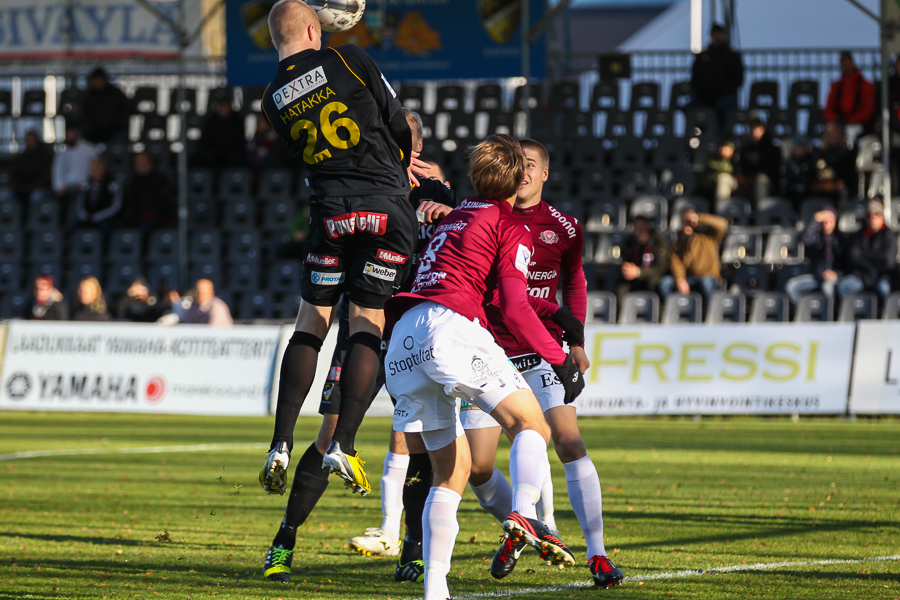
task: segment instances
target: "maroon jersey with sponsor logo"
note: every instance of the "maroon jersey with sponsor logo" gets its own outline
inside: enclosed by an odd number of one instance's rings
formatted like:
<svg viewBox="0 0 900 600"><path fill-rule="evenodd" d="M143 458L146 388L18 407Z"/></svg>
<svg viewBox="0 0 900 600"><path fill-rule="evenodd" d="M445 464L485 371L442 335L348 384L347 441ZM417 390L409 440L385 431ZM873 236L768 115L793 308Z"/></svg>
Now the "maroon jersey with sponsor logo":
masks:
<svg viewBox="0 0 900 600"><path fill-rule="evenodd" d="M513 215L527 226L532 236L533 250L528 271L527 285L529 294L557 305L557 290L562 282L563 302L580 321L584 322L586 310L586 282L582 263L583 231L581 225L575 218L560 212L542 200L538 205L525 209L513 208ZM535 352L530 346L518 339L508 327L499 310L492 306L487 313L490 328L499 345L506 351L508 356L519 356ZM550 320L543 319L544 324L556 341L562 344L562 330Z"/></svg>
<svg viewBox="0 0 900 600"><path fill-rule="evenodd" d="M483 306L494 298L499 278L510 277L526 280L532 249L532 238L523 223L513 216L513 209L505 202L472 197L466 200L444 218L435 229L430 242L421 253L411 293L395 295L385 308L394 322L408 309L424 300L431 300L449 308L471 320L478 319L484 327L486 320Z"/></svg>

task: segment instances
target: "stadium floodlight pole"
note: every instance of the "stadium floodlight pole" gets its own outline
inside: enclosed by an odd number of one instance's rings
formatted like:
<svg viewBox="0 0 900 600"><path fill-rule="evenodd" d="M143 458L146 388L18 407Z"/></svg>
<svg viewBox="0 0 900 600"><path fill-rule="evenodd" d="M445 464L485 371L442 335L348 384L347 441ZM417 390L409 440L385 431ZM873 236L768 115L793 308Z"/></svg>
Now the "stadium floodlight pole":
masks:
<svg viewBox="0 0 900 600"><path fill-rule="evenodd" d="M178 283L184 291L188 279L188 247L188 224L187 171L188 167L187 128L187 111L185 93L185 52L190 41L189 37L185 31L186 12L185 7L185 0L178 0L178 32L179 44L177 101L180 124L180 130L179 134L181 150L178 154L178 263L179 270Z"/></svg>
<svg viewBox="0 0 900 600"><path fill-rule="evenodd" d="M524 119L524 137L530 137L530 124L531 118L530 97L531 91L529 79L530 79L530 65L529 4L530 0L521 0L521 24L520 28L521 32L521 69L526 88L525 94Z"/></svg>
<svg viewBox="0 0 900 600"><path fill-rule="evenodd" d="M893 35L894 24L888 21L889 0L881 0L881 16L880 23L881 45L881 102L883 167L884 174L883 187L883 194L885 218L889 224L892 217L891 144L889 81L889 40Z"/></svg>

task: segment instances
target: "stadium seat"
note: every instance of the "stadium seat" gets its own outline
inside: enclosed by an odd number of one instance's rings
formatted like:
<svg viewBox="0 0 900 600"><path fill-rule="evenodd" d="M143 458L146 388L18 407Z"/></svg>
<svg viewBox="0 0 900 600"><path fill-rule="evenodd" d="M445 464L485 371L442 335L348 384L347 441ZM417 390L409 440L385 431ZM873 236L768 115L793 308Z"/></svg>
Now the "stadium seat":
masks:
<svg viewBox="0 0 900 600"><path fill-rule="evenodd" d="M886 300L882 316L883 319L896 319L900 318L900 292L892 292Z"/></svg>
<svg viewBox="0 0 900 600"><path fill-rule="evenodd" d="M18 263L6 262L0 262L0 293L16 293L23 289L21 278L22 276L20 267Z"/></svg>
<svg viewBox="0 0 900 600"><path fill-rule="evenodd" d="M59 261L55 260L34 262L29 269L26 281L26 285L30 287L37 276L42 275L49 275L53 277L55 284L62 285L63 281L63 269Z"/></svg>
<svg viewBox="0 0 900 600"><path fill-rule="evenodd" d="M651 111L658 110L660 105L659 100L659 84L655 82L647 81L645 82L633 83L631 87L631 97L629 106L631 111Z"/></svg>
<svg viewBox="0 0 900 600"><path fill-rule="evenodd" d="M808 224L813 221L814 215L821 210L828 208L834 208L834 203L831 199L825 198L809 198L802 201L800 206L799 217L797 225L798 230L803 231Z"/></svg>
<svg viewBox="0 0 900 600"><path fill-rule="evenodd" d="M0 230L19 230L22 224L21 205L18 201L10 201L8 202L0 202Z"/></svg>
<svg viewBox="0 0 900 600"><path fill-rule="evenodd" d="M702 321L702 299L699 293L692 292L688 294L672 293L665 299L663 310L663 318L662 322L665 324L698 323Z"/></svg>
<svg viewBox="0 0 900 600"><path fill-rule="evenodd" d="M19 231L13 230L0 231L0 262L17 262L23 257L23 236Z"/></svg>
<svg viewBox="0 0 900 600"><path fill-rule="evenodd" d="M224 289L221 266L218 260L200 260L191 262L189 274L189 281L192 286L198 279L208 279L213 282L214 287L220 287Z"/></svg>
<svg viewBox="0 0 900 600"><path fill-rule="evenodd" d="M249 259L258 260L261 256L261 241L259 233L253 229L248 229L231 232L226 245L226 257L230 260L238 260Z"/></svg>
<svg viewBox="0 0 900 600"><path fill-rule="evenodd" d="M211 170L203 169L191 169L188 173L188 197L191 199L209 199L213 197L213 174Z"/></svg>
<svg viewBox="0 0 900 600"><path fill-rule="evenodd" d="M155 87L139 87L135 89L132 99L132 104L136 112L143 115L158 113L158 89Z"/></svg>
<svg viewBox="0 0 900 600"><path fill-rule="evenodd" d="M447 133L447 138L455 140L462 145L468 145L474 143L476 139L476 115L472 113L457 112L449 115L449 123ZM533 119L532 126L537 121Z"/></svg>
<svg viewBox="0 0 900 600"><path fill-rule="evenodd" d="M739 268L734 270L732 278L733 282L739 289L742 294L749 295L764 292L769 290L769 282L771 270L769 266L763 265L754 265L744 264Z"/></svg>
<svg viewBox="0 0 900 600"><path fill-rule="evenodd" d="M748 103L748 108L752 111L766 111L767 116L773 110L777 109L779 105L779 90L777 81L765 81L761 80L752 82L750 87Z"/></svg>
<svg viewBox="0 0 900 600"><path fill-rule="evenodd" d="M155 114L150 114L144 115L143 120L140 139L144 142L157 141L162 141L167 139L167 120L166 116Z"/></svg>
<svg viewBox="0 0 900 600"><path fill-rule="evenodd" d="M169 262L162 262L158 263L152 263L147 266L147 279L151 290L158 290L164 286L170 289L178 289L179 285L179 272L177 264ZM193 286L194 281L190 281L190 285Z"/></svg>
<svg viewBox="0 0 900 600"><path fill-rule="evenodd" d="M878 302L877 297L874 293L861 293L848 296L841 300L837 320L842 322L853 321L864 319L876 319Z"/></svg>
<svg viewBox="0 0 900 600"><path fill-rule="evenodd" d="M825 322L833 320L833 309L832 302L826 295L819 293L809 293L802 296L798 302L795 311L795 316L794 320L797 322Z"/></svg>
<svg viewBox="0 0 900 600"><path fill-rule="evenodd" d="M30 295L26 293L4 293L0 299L0 319L6 319L25 318L29 307L30 299Z"/></svg>
<svg viewBox="0 0 900 600"><path fill-rule="evenodd" d="M670 113L677 110L684 111L693 99L693 91L690 81L681 81L673 83L670 94L668 108Z"/></svg>
<svg viewBox="0 0 900 600"><path fill-rule="evenodd" d="M756 226L763 228L791 228L792 210L790 202L781 198L764 198L759 201L756 212L755 219Z"/></svg>
<svg viewBox="0 0 900 600"><path fill-rule="evenodd" d="M300 284L301 262L293 260L280 260L274 262L270 267L268 273L268 288L270 291L283 292L293 292L299 289Z"/></svg>
<svg viewBox="0 0 900 600"><path fill-rule="evenodd" d="M118 229L113 231L110 237L108 252L108 258L112 261L122 263L134 261L138 261L142 254L142 236L140 230L136 229Z"/></svg>
<svg viewBox="0 0 900 600"><path fill-rule="evenodd" d="M103 255L103 235L101 231L97 229L80 229L72 232L69 239L67 258L73 261L98 261L102 259Z"/></svg>
<svg viewBox="0 0 900 600"><path fill-rule="evenodd" d="M65 289L64 296L71 301L74 297L79 285L82 280L88 277L96 277L100 283L107 301L111 300L104 284L103 270L99 262L77 262L69 265L65 275L69 278L65 285Z"/></svg>
<svg viewBox="0 0 900 600"><path fill-rule="evenodd" d="M565 214L575 218L580 222L584 222L584 213L585 209L583 200L579 196L575 196L570 194L555 195L556 198L560 198L560 200L546 200L555 208Z"/></svg>
<svg viewBox="0 0 900 600"><path fill-rule="evenodd" d="M631 137L624 137L616 140L616 145L611 150L613 168L625 170L626 172L641 169L646 165L646 151L643 144L643 140Z"/></svg>
<svg viewBox="0 0 900 600"><path fill-rule="evenodd" d="M778 109L770 112L767 124L772 136L779 138L790 138L794 136L796 132L797 115L795 111L789 110Z"/></svg>
<svg viewBox="0 0 900 600"><path fill-rule="evenodd" d="M785 293L775 292L767 292L758 294L752 299L749 322L753 323L772 322L786 322L788 319L788 298Z"/></svg>
<svg viewBox="0 0 900 600"><path fill-rule="evenodd" d="M9 90L0 90L0 118L12 116L12 92Z"/></svg>
<svg viewBox="0 0 900 600"><path fill-rule="evenodd" d="M274 302L271 293L255 291L244 295L240 303L238 313L238 318L243 321L248 321L273 318Z"/></svg>
<svg viewBox="0 0 900 600"><path fill-rule="evenodd" d="M181 108L179 105L179 87L171 88L169 106L169 114L179 114L182 107L187 114L197 113L197 90L193 88L184 88L183 105Z"/></svg>
<svg viewBox="0 0 900 600"><path fill-rule="evenodd" d="M211 199L190 199L188 205L188 222L191 229L199 228L204 229L216 228L218 224L217 213L217 206L215 201Z"/></svg>
<svg viewBox="0 0 900 600"><path fill-rule="evenodd" d="M60 232L52 230L46 230L31 234L28 246L28 256L29 260L37 261L56 260L62 257L63 253L63 240Z"/></svg>
<svg viewBox="0 0 900 600"><path fill-rule="evenodd" d="M296 202L291 198L286 198L278 200L267 202L262 205L262 215L261 228L268 231L281 230L287 231L291 226L297 214L297 209Z"/></svg>
<svg viewBox="0 0 900 600"><path fill-rule="evenodd" d="M599 235L596 250L594 254L594 258L592 262L602 265L618 265L622 263L621 248L626 235L619 233L605 233Z"/></svg>
<svg viewBox="0 0 900 600"><path fill-rule="evenodd" d="M679 231L682 229L681 216L685 210L690 209L700 214L709 213L709 203L706 198L696 197L685 197L677 198L672 205L671 215L669 223L669 228L674 231Z"/></svg>
<svg viewBox="0 0 900 600"><path fill-rule="evenodd" d="M776 278L776 291L785 292L786 283L792 278L801 275L810 274L810 267L809 263L801 263L803 264L791 265L783 265L778 271Z"/></svg>
<svg viewBox="0 0 900 600"><path fill-rule="evenodd" d="M744 294L735 294L719 291L711 296L707 310L707 323L713 324L720 323L743 323L746 318L746 300Z"/></svg>
<svg viewBox="0 0 900 600"><path fill-rule="evenodd" d="M629 213L630 220L637 216L643 216L652 222L657 229L662 230L666 230L667 226L668 206L668 201L664 198L660 196L640 196L631 202Z"/></svg>
<svg viewBox="0 0 900 600"><path fill-rule="evenodd" d="M604 138L609 139L616 138L614 139L632 137L633 133L633 113L626 111L618 111L603 114L604 116L601 130Z"/></svg>
<svg viewBox="0 0 900 600"><path fill-rule="evenodd" d="M619 199L600 199L594 201L590 206L588 215L585 224L585 229L590 232L609 232L624 231L627 224L627 217L625 205Z"/></svg>
<svg viewBox="0 0 900 600"><path fill-rule="evenodd" d="M762 242L763 234L758 229L733 227L728 232L722 244L721 262L725 265L732 265L736 268L742 264L751 265L758 264L762 259L763 246Z"/></svg>
<svg viewBox="0 0 900 600"><path fill-rule="evenodd" d="M214 112L220 103L227 103L233 106L235 96L233 88L227 86L210 89L208 93L205 114L208 115Z"/></svg>
<svg viewBox="0 0 900 600"><path fill-rule="evenodd" d="M255 227L256 221L255 214L256 202L249 198L233 199L224 203L223 208L221 227L226 230L241 230Z"/></svg>
<svg viewBox="0 0 900 600"><path fill-rule="evenodd" d="M278 318L287 321L293 321L296 319L302 299L299 293L292 294L285 294L282 299L278 313Z"/></svg>
<svg viewBox="0 0 900 600"><path fill-rule="evenodd" d="M847 202L839 214L837 229L841 232L847 234L852 234L862 229L868 216L868 201L858 201ZM896 218L892 213L892 221Z"/></svg>
<svg viewBox="0 0 900 600"><path fill-rule="evenodd" d="M605 291L591 291L587 293L587 304L586 323L599 323L614 324L616 321L616 297L613 293Z"/></svg>
<svg viewBox="0 0 900 600"><path fill-rule="evenodd" d="M503 91L500 85L496 84L479 84L475 90L475 97L474 112L497 113L503 111Z"/></svg>
<svg viewBox="0 0 900 600"><path fill-rule="evenodd" d="M53 199L30 204L27 214L26 228L31 231L54 230L60 226L60 201Z"/></svg>
<svg viewBox="0 0 900 600"><path fill-rule="evenodd" d="M137 262L118 262L113 264L108 268L104 282L104 289L110 297L118 295L124 292L130 287L133 282L141 276L142 270Z"/></svg>
<svg viewBox="0 0 900 600"><path fill-rule="evenodd" d="M685 131L685 137L690 138L698 138L701 140L713 140L717 142L719 138L718 129L719 131L718 118L717 114L714 110L707 108L691 108L686 112Z"/></svg>
<svg viewBox="0 0 900 600"><path fill-rule="evenodd" d="M811 80L802 80L792 82L789 93L788 100L788 107L792 109L818 107L820 102L819 91L819 82Z"/></svg>
<svg viewBox="0 0 900 600"><path fill-rule="evenodd" d="M541 103L543 89L541 84L537 82L532 82L515 88L512 108L514 113L525 109L527 100L528 105L532 110L538 108Z"/></svg>
<svg viewBox="0 0 900 600"><path fill-rule="evenodd" d="M670 113L660 110L652 112L648 113L643 129L642 136L646 139L655 139L659 142L665 140L672 143L680 150L683 143L672 136L672 121Z"/></svg>
<svg viewBox="0 0 900 600"><path fill-rule="evenodd" d="M766 264L776 265L791 264L799 264L803 262L804 258L804 249L800 237L800 233L793 229L784 229L778 228L773 230L769 233L766 245L763 260Z"/></svg>
<svg viewBox="0 0 900 600"><path fill-rule="evenodd" d="M223 170L219 176L218 187L218 197L222 199L247 199L251 197L252 176L250 170L246 168L233 168Z"/></svg>
<svg viewBox="0 0 900 600"><path fill-rule="evenodd" d="M619 87L616 82L600 81L593 86L591 97L591 103L589 109L593 111L597 110L606 111L617 111L620 107L620 96Z"/></svg>
<svg viewBox="0 0 900 600"><path fill-rule="evenodd" d="M725 134L738 144L742 144L750 137L750 127L751 115L750 111L735 108L728 111L725 122Z"/></svg>
<svg viewBox="0 0 900 600"><path fill-rule="evenodd" d="M198 230L191 233L189 243L189 255L192 260L218 260L221 255L222 242L219 232L214 230Z"/></svg>
<svg viewBox="0 0 900 600"><path fill-rule="evenodd" d="M42 89L31 89L23 92L21 101L20 112L21 117L40 117L42 118L46 116L46 92Z"/></svg>
<svg viewBox="0 0 900 600"><path fill-rule="evenodd" d="M159 229L151 233L148 242L146 260L161 262L164 261L176 261L178 258L178 235L176 229Z"/></svg>
<svg viewBox="0 0 900 600"><path fill-rule="evenodd" d="M550 89L549 102L551 110L561 111L576 112L580 111L580 87L578 81L562 81L553 83Z"/></svg>
<svg viewBox="0 0 900 600"><path fill-rule="evenodd" d="M749 224L751 209L750 201L744 198L733 197L726 199L718 199L716 202L715 214L729 220L729 225L743 227Z"/></svg>
<svg viewBox="0 0 900 600"><path fill-rule="evenodd" d="M227 273L227 288L233 292L250 292L258 290L260 286L260 271L258 259L245 259L231 261L228 266Z"/></svg>
<svg viewBox="0 0 900 600"><path fill-rule="evenodd" d="M399 99L402 106L411 110L418 112L425 112L425 90L424 86L411 84L403 84L399 91Z"/></svg>
<svg viewBox="0 0 900 600"><path fill-rule="evenodd" d="M658 323L659 319L659 297L653 292L630 292L625 297L620 317L620 324Z"/></svg>
<svg viewBox="0 0 900 600"><path fill-rule="evenodd" d="M435 112L448 112L455 113L464 112L466 107L465 96L465 89L462 85L454 84L445 84L437 87Z"/></svg>
<svg viewBox="0 0 900 600"><path fill-rule="evenodd" d="M693 190L695 175L689 167L683 166L681 167L672 167L665 169L663 173L660 177L660 187L664 196L668 198L675 198L691 194Z"/></svg>
<svg viewBox="0 0 900 600"><path fill-rule="evenodd" d="M242 102L242 109L244 112L258 114L262 113L261 104L265 90L265 86L249 86L241 88Z"/></svg>
<svg viewBox="0 0 900 600"><path fill-rule="evenodd" d="M260 176L259 184L258 197L267 200L282 199L291 197L293 184L292 172L288 169L265 169Z"/></svg>

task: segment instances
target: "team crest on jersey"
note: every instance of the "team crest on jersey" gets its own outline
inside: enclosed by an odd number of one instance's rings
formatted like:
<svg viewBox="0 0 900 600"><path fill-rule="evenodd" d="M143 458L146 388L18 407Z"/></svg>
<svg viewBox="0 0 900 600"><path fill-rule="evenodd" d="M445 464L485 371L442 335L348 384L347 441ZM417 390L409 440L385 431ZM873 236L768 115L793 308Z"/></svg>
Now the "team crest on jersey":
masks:
<svg viewBox="0 0 900 600"><path fill-rule="evenodd" d="M551 230L544 230L539 236L539 240L548 244L553 244L558 243L559 237L557 233Z"/></svg>

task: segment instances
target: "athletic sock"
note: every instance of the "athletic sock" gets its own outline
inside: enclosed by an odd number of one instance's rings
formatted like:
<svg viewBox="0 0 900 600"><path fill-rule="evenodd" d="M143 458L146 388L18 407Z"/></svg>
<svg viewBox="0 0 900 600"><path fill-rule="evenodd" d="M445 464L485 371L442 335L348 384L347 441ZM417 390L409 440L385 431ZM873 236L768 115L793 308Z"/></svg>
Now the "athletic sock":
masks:
<svg viewBox="0 0 900 600"><path fill-rule="evenodd" d="M512 511L512 501L513 491L508 481L501 471L495 467L491 478L485 483L479 486L470 485L480 504L484 509L502 523Z"/></svg>
<svg viewBox="0 0 900 600"><path fill-rule="evenodd" d="M549 464L547 454L547 445L543 437L534 430L523 430L514 439L510 453L510 471L513 493L512 510L527 518L537 519L535 504L539 498L545 475L545 465Z"/></svg>
<svg viewBox="0 0 900 600"><path fill-rule="evenodd" d="M569 463L564 463L569 499L583 531L586 542L588 560L595 555L606 555L603 534L602 500L600 483L596 469L588 455Z"/></svg>
<svg viewBox="0 0 900 600"><path fill-rule="evenodd" d="M381 499L383 515L382 529L395 541L399 541L400 529L400 522L403 511L403 488L410 459L408 454L396 454L389 451L385 456L383 474L381 480Z"/></svg>
<svg viewBox="0 0 900 600"><path fill-rule="evenodd" d="M546 475L541 490L540 498L536 506L536 510L539 520L549 529L553 530L557 529L554 513L552 472L551 474L549 462L546 467Z"/></svg>
<svg viewBox="0 0 900 600"><path fill-rule="evenodd" d="M342 451L348 455L354 454L355 437L374 396L373 391L381 362L381 338L366 332L358 332L350 336L349 343L340 381L341 403L339 417L332 439L340 444Z"/></svg>
<svg viewBox="0 0 900 600"><path fill-rule="evenodd" d="M406 536L403 541L402 551L399 563L401 565L405 565L412 561L423 559L422 545L422 541L412 539L408 536Z"/></svg>
<svg viewBox="0 0 900 600"><path fill-rule="evenodd" d="M323 341L316 336L305 332L295 332L290 339L284 353L280 370L280 377L275 420L275 427L271 447L282 441L287 443L291 450L293 445L293 433L300 410L312 384L315 375L316 365Z"/></svg>
<svg viewBox="0 0 900 600"><path fill-rule="evenodd" d="M420 453L418 454L411 454L405 483L402 494L403 503L405 511L406 537L421 543L423 536L422 527L424 507L433 484L433 467L428 453Z"/></svg>
<svg viewBox="0 0 900 600"><path fill-rule="evenodd" d="M328 474L321 467L322 457L313 442L307 449L298 462L281 527L272 544L289 549L293 549L296 537L296 530L308 517L327 487L328 483Z"/></svg>
<svg viewBox="0 0 900 600"><path fill-rule="evenodd" d="M459 532L457 512L461 496L448 488L432 487L426 502L423 517L424 534L423 547L425 574L424 578L425 588L424 600L444 600L450 597L447 581L455 540Z"/></svg>

